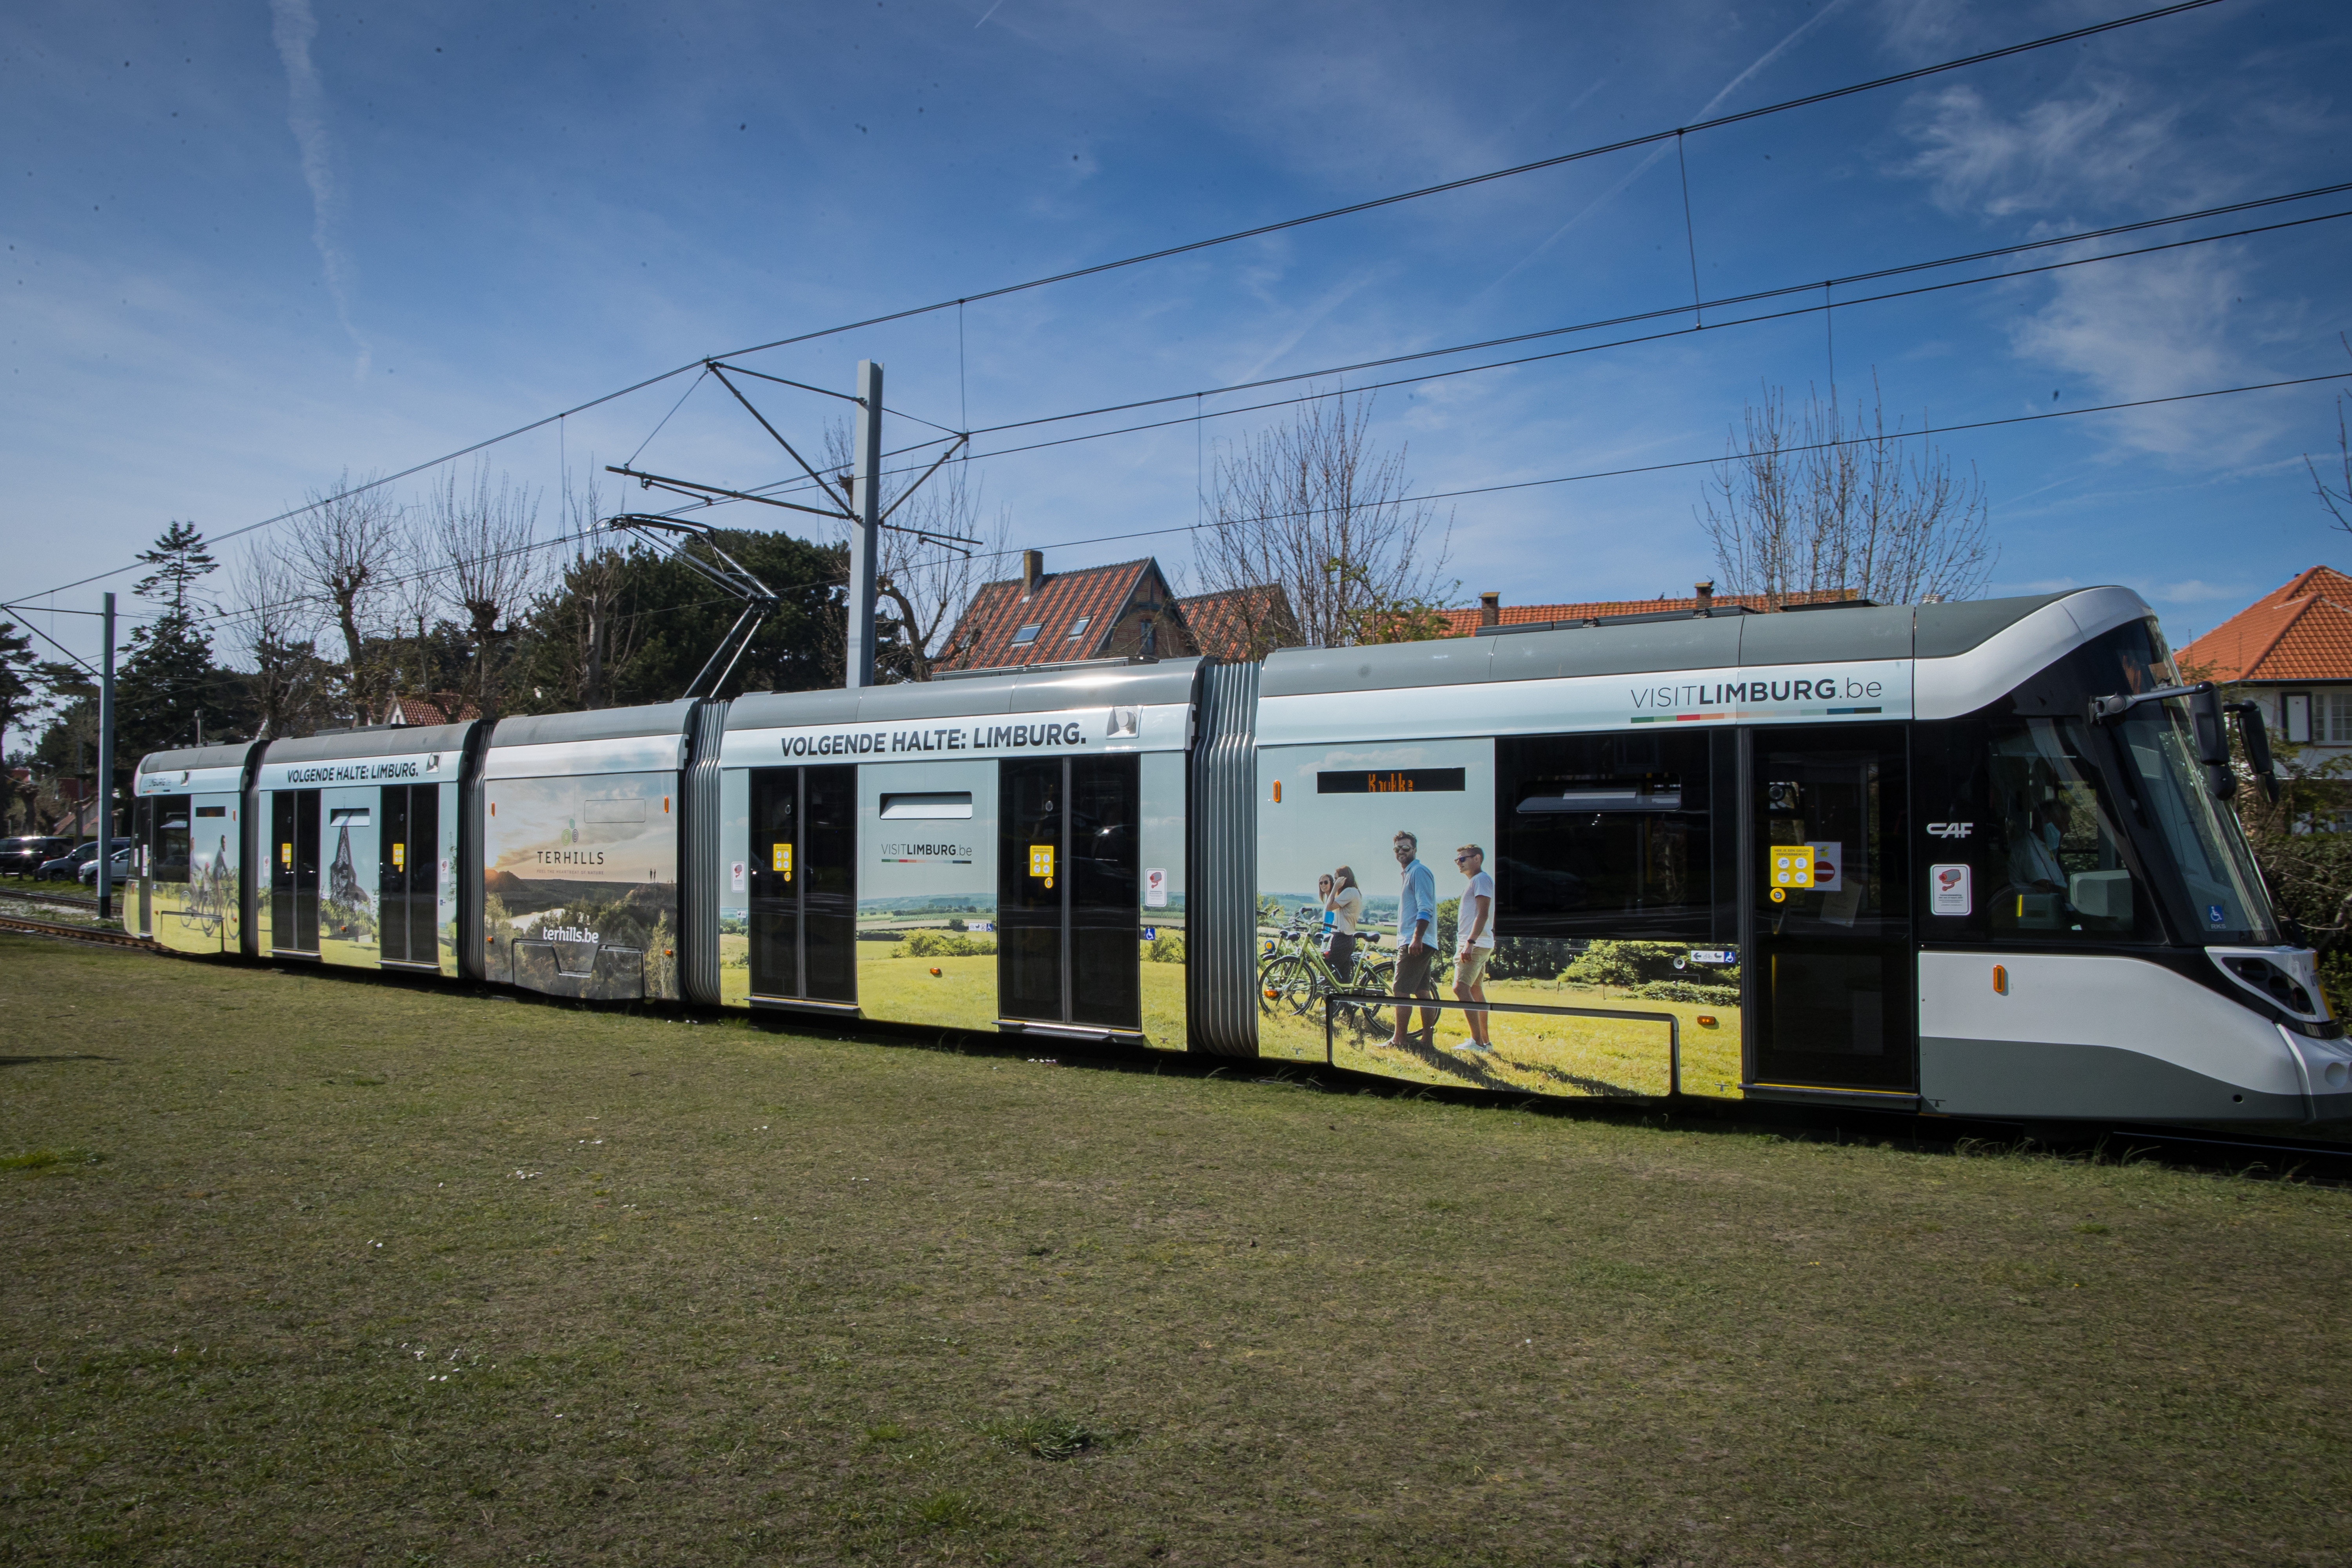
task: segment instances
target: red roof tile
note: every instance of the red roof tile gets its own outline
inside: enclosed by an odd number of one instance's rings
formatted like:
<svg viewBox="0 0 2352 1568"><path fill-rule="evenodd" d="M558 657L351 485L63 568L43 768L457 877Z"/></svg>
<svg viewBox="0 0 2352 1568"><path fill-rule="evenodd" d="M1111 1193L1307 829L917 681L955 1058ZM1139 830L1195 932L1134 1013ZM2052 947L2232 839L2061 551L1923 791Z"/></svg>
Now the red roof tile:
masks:
<svg viewBox="0 0 2352 1568"><path fill-rule="evenodd" d="M1240 660L1260 658L1276 648L1297 646L1303 640L1286 590L1276 584L1200 595L1177 602L1197 651L1221 658Z"/></svg>
<svg viewBox="0 0 2352 1568"><path fill-rule="evenodd" d="M393 725L433 726L479 719L482 713L477 705L457 692L434 692L432 700L404 696L394 696L391 710L383 721Z"/></svg>
<svg viewBox="0 0 2352 1568"><path fill-rule="evenodd" d="M949 639L947 653L935 665L940 669L997 668L1066 662L1138 651L1137 628L1123 623L1139 588L1164 608L1156 619L1154 652L1165 656L1190 652L1181 616L1163 611L1170 596L1155 560L1144 560L1045 574L1034 592L1024 597L1021 579L984 584L975 594ZM1022 630L1037 628L1027 641L1015 641Z"/></svg>
<svg viewBox="0 0 2352 1568"><path fill-rule="evenodd" d="M1558 621L1571 621L1630 615L1693 611L1697 602L1693 596L1634 601L1611 601L1500 606L1497 624L1506 626ZM1480 608L1441 610L1448 625L1444 637L1472 636L1480 623ZM1716 605L1763 611L1774 607L1769 595L1716 595L1711 602ZM1782 605L1840 601L1855 596L1850 589L1791 594L1780 597Z"/></svg>
<svg viewBox="0 0 2352 1568"><path fill-rule="evenodd" d="M2352 680L2352 578L2326 566L2314 566L2191 643L2179 655L2179 663L2222 682Z"/></svg>

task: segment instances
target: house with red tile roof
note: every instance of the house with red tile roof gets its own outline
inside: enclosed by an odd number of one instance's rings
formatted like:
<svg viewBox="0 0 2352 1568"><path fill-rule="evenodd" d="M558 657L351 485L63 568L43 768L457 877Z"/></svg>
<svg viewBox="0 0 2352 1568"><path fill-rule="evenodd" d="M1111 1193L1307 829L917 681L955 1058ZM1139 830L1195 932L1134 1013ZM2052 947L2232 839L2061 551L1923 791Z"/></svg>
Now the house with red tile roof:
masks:
<svg viewBox="0 0 2352 1568"><path fill-rule="evenodd" d="M481 717L480 710L472 700L454 692L436 692L427 699L394 695L381 723L391 726L435 726L474 720Z"/></svg>
<svg viewBox="0 0 2352 1568"><path fill-rule="evenodd" d="M2275 737L2296 744L2352 749L2352 577L2325 566L2314 566L2189 644L2177 657L2185 675L2221 682L2239 699L2258 700Z"/></svg>
<svg viewBox="0 0 2352 1568"><path fill-rule="evenodd" d="M1120 657L1179 657L1195 652L1164 574L1153 558L1047 574L1042 551L1023 551L1020 578L982 584L967 605L934 668L939 671L1013 668Z"/></svg>
<svg viewBox="0 0 2352 1568"><path fill-rule="evenodd" d="M1024 551L1020 578L982 584L962 614L933 669L941 672L1036 667L1112 658L1182 657L1204 653L1225 658L1249 658L1299 641L1287 595L1277 585L1179 599L1154 558L1051 574L1045 572L1043 552Z"/></svg>

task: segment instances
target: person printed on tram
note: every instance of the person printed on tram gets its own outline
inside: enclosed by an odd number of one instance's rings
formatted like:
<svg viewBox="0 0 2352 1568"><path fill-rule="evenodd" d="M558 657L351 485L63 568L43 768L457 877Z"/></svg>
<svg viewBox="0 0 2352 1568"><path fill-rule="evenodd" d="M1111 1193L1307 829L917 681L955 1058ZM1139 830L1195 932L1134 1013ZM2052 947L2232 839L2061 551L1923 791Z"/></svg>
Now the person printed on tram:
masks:
<svg viewBox="0 0 2352 1568"><path fill-rule="evenodd" d="M1434 874L1417 858L1417 836L1402 830L1392 837L1392 852L1402 872L1398 924L1399 954L1391 994L1398 998L1435 996L1430 974L1434 952L1431 943L1435 918ZM1407 1045L1412 1007L1406 1005L1397 1007L1394 1034L1384 1048L1402 1048ZM1439 1011L1435 1007L1422 1008L1422 1026L1413 1042L1430 1048Z"/></svg>
<svg viewBox="0 0 2352 1568"><path fill-rule="evenodd" d="M1467 843L1457 849L1454 863L1467 879L1457 918L1460 932L1454 986L1454 996L1466 1003L1486 1004L1483 979L1496 947L1493 921L1495 880L1484 868L1483 847ZM1489 1015L1475 1008L1465 1014L1471 1038L1454 1049L1484 1055L1491 1050Z"/></svg>
<svg viewBox="0 0 2352 1568"><path fill-rule="evenodd" d="M1359 924L1363 910L1363 895L1350 866L1341 865L1323 879L1328 942L1325 953L1335 975L1344 985L1352 974Z"/></svg>

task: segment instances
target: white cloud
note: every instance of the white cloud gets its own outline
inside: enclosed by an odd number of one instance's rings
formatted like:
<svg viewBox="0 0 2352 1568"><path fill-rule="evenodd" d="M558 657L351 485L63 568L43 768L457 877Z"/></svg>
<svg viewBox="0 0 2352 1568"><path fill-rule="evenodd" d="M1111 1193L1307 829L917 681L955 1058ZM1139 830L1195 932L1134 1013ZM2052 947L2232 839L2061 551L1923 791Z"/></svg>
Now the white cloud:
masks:
<svg viewBox="0 0 2352 1568"><path fill-rule="evenodd" d="M323 86L310 52L318 28L309 0L272 0L273 37L289 80L289 125L299 152L303 174L312 196L314 218L312 234L339 321L358 351L354 378L365 376L371 358L369 346L352 323L350 308L351 264L335 236L334 219L341 204L325 123Z"/></svg>
<svg viewBox="0 0 2352 1568"><path fill-rule="evenodd" d="M2132 112L2126 85L2095 84L2084 97L2045 100L2011 113L1995 110L1971 85L1954 85L1926 97L1927 117L1910 133L1921 148L1902 171L1928 181L1934 200L1948 211L1994 216L2064 209L2078 203L2103 208L2139 189L2172 146L2177 111L2168 106L2143 113ZM2178 159L2166 159L2162 165L2179 174Z"/></svg>
<svg viewBox="0 0 2352 1568"><path fill-rule="evenodd" d="M2272 309L2242 302L2253 289L2242 279L2234 256L2218 247L2117 262L2057 274L2050 301L2011 330L2012 345L2021 357L2037 362L2055 377L2053 406L2140 400L2273 379L2252 353L2274 337ZM2246 462L2279 431L2274 409L2245 400L2202 400L2094 416L2122 446L2200 465Z"/></svg>

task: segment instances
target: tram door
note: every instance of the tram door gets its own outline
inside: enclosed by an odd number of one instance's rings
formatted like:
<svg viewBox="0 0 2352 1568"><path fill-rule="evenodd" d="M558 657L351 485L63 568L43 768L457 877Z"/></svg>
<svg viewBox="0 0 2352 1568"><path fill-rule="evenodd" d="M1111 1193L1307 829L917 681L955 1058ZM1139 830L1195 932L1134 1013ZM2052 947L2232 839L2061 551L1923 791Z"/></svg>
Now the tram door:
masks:
<svg viewBox="0 0 2352 1568"><path fill-rule="evenodd" d="M319 951L319 896L320 846L320 791L312 789L272 792L271 943L274 951L316 955Z"/></svg>
<svg viewBox="0 0 2352 1568"><path fill-rule="evenodd" d="M1748 999L1749 1080L1758 1084L1905 1092L1916 1089L1915 966L1910 922L1906 731L1892 725L1751 731L1747 737L1749 798L1746 855L1749 932L1742 949Z"/></svg>
<svg viewBox="0 0 2352 1568"><path fill-rule="evenodd" d="M156 801L152 796L137 801L133 810L134 873L137 882L137 932L151 935L155 929L152 911L152 886L158 860L154 841L155 834Z"/></svg>
<svg viewBox="0 0 2352 1568"><path fill-rule="evenodd" d="M1001 763L998 930L1000 1010L1005 1019L1139 1030L1139 760L1131 756L1024 758Z"/></svg>
<svg viewBox="0 0 2352 1568"><path fill-rule="evenodd" d="M855 765L755 769L751 775L750 939L751 987L753 997L856 1004L856 771Z"/></svg>
<svg viewBox="0 0 2352 1568"><path fill-rule="evenodd" d="M390 785L382 788L379 881L379 937L381 963L437 966L437 831L438 785Z"/></svg>

